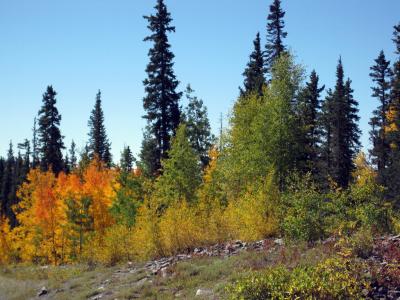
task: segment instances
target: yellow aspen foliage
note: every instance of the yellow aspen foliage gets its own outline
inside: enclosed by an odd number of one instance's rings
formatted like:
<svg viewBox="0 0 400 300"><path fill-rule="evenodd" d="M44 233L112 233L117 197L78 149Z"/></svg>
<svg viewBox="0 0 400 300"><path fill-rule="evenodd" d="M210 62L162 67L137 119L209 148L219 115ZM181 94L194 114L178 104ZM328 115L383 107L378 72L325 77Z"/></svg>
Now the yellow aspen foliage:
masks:
<svg viewBox="0 0 400 300"><path fill-rule="evenodd" d="M107 227L114 223L109 210L112 204L112 201L115 196L115 191L113 187L113 183L115 176L114 171L105 168L103 164L97 160L93 160L86 169L83 175L83 193L86 197L90 198L92 202L90 211L93 218L93 229L101 235Z"/></svg>
<svg viewBox="0 0 400 300"><path fill-rule="evenodd" d="M163 256L163 251L162 246L160 243L160 237L158 221L159 218L157 214L157 206L155 203L152 207L150 200L146 199L144 204L139 208L137 218L133 232L133 243L135 248L134 252L136 257L141 260L149 259L149 258L157 256Z"/></svg>
<svg viewBox="0 0 400 300"><path fill-rule="evenodd" d="M278 212L277 210L279 198L279 192L277 187L274 183L274 177L271 171L264 184L260 187L250 187L245 194L238 199L230 202L224 213L224 217L228 228L226 235L231 239L239 239L249 241L255 240L275 235L278 231Z"/></svg>
<svg viewBox="0 0 400 300"><path fill-rule="evenodd" d="M13 230L20 253L21 260L42 263L50 263L57 264L63 262L65 246L66 236L63 228L66 222L64 205L60 198L57 197L56 188L56 178L52 172L45 172L35 169L28 174L28 179L18 191L18 196L21 201L16 208L18 221L21 225Z"/></svg>
<svg viewBox="0 0 400 300"><path fill-rule="evenodd" d="M169 206L161 218L159 226L160 230L160 238L165 254L170 255L186 251L201 244L201 240L199 231L203 229L199 227L196 221L196 217L193 210L185 200L176 202Z"/></svg>
<svg viewBox="0 0 400 300"><path fill-rule="evenodd" d="M199 200L196 209L196 222L198 227L200 228L201 240L204 244L210 244L224 241L226 238L225 234L227 229L226 223L223 215L225 207L223 204L226 202L225 197L225 193L220 185L218 165L218 161L219 153L216 147L213 147L209 152L210 161L204 172L203 178L203 182L198 192L198 196Z"/></svg>
<svg viewBox="0 0 400 300"><path fill-rule="evenodd" d="M353 172L352 177L354 178L356 185L360 186L364 186L367 184L374 182L376 175L376 173L370 164L368 164L365 153L360 151L354 161L355 165L355 169Z"/></svg>
<svg viewBox="0 0 400 300"><path fill-rule="evenodd" d="M9 263L10 261L11 248L10 233L10 228L8 222L5 218L0 218L0 265Z"/></svg>

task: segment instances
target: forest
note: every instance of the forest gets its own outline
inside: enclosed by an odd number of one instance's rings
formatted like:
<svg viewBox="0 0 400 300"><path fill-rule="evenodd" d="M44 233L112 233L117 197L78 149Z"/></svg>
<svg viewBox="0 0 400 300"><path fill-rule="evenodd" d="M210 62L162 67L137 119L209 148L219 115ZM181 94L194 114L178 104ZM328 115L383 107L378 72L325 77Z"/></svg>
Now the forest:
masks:
<svg viewBox="0 0 400 300"><path fill-rule="evenodd" d="M375 237L400 234L400 70L400 23L393 25L393 50L397 58L393 63L386 58L384 50L378 53L370 68L371 90L375 108L369 120L371 149L361 150L359 122L359 99L355 99L351 79L346 76L345 58L338 56L334 86L326 87L319 79L317 70L307 74L286 44L285 13L279 0L272 0L266 19L266 31L255 36L253 46L243 73L243 82L233 106L228 125L220 128L217 136L212 134L207 108L189 84L183 92L178 89L179 82L174 72L174 57L168 37L176 30L164 0L157 0L153 14L146 16L149 34L143 41L151 45L143 86L146 94L143 100L146 121L140 154L135 158L129 146L122 149L120 162L113 160L110 141L105 125L101 91L97 92L93 109L88 119L88 140L84 149L77 149L76 143L65 145L60 127L61 113L57 108L57 87L50 86L44 91L40 108L33 120L32 136L16 144L10 142L8 152L0 160L0 265L25 264L58 266L79 263L113 265L129 261L142 261L189 252L196 248L237 240L249 242L267 238L282 238L287 244L302 243L313 245L330 238L335 240L337 254L315 266L290 269L279 267L260 274L255 273L233 284L228 288L232 299L357 299L369 285L368 280L358 273L358 257L368 256ZM400 266L397 262L385 276L399 277ZM295 278L303 278L309 285L305 287ZM187 107L180 104L184 97L187 101ZM282 286L288 291L283 297Z"/></svg>

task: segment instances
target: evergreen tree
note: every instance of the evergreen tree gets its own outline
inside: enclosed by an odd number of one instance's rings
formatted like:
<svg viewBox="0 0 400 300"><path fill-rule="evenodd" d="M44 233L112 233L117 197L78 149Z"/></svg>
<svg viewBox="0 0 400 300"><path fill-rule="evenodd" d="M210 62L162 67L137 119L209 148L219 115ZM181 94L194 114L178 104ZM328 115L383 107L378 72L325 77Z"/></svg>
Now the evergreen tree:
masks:
<svg viewBox="0 0 400 300"><path fill-rule="evenodd" d="M110 147L110 143L107 137L106 131L104 123L104 115L101 104L101 94L100 89L96 96L96 100L95 105L92 111L88 124L90 130L88 136L89 134L89 156L91 160L96 156L108 166L110 167L112 162L111 159Z"/></svg>
<svg viewBox="0 0 400 300"><path fill-rule="evenodd" d="M69 155L70 163L71 170L74 170L77 166L76 146L76 145L74 141L75 140L72 140L69 152L70 156Z"/></svg>
<svg viewBox="0 0 400 300"><path fill-rule="evenodd" d="M303 89L299 98L297 111L299 123L301 129L300 134L300 148L299 146L300 160L298 163L298 169L304 173L309 172L313 175L314 179L316 179L320 168L319 163L321 151L320 148L322 133L320 121L321 117L321 106L320 93L324 90L325 86L319 87L319 78L314 69L311 73L309 82L306 83L306 87Z"/></svg>
<svg viewBox="0 0 400 300"><path fill-rule="evenodd" d="M39 140L38 140L41 163L41 168L45 170L51 169L56 174L63 170L63 158L61 150L64 148L63 141L63 137L61 134L59 129L61 118L56 107L56 93L52 87L53 86L48 86L46 91L43 95L43 104L38 114L39 118L38 123L39 127L38 130Z"/></svg>
<svg viewBox="0 0 400 300"><path fill-rule="evenodd" d="M14 174L15 166L15 160L12 143L10 141L7 157L5 164L1 189L1 197L2 201L0 211L0 215L9 219L11 226L15 226L16 222L15 221L15 216L13 212L12 207L15 197L15 178Z"/></svg>
<svg viewBox="0 0 400 300"><path fill-rule="evenodd" d="M141 169L146 176L149 177L153 176L159 173L161 167L159 163L160 155L161 157L160 149L158 146L157 141L155 137L150 134L149 126L146 126L146 130L144 131L141 151L139 155L140 157L140 162L139 164Z"/></svg>
<svg viewBox="0 0 400 300"><path fill-rule="evenodd" d="M30 159L31 152L30 147L30 143L28 139L25 139L23 143L19 143L17 147L25 152L23 160L23 163L21 167L21 179L20 183L21 183L25 180L26 176L29 172L31 166Z"/></svg>
<svg viewBox="0 0 400 300"><path fill-rule="evenodd" d="M135 159L131 151L129 146L126 147L125 146L121 154L120 165L122 171L126 173L130 173L133 169L133 165L135 161Z"/></svg>
<svg viewBox="0 0 400 300"><path fill-rule="evenodd" d="M155 159L153 160L146 160L142 162L153 174L159 170L161 166L161 159L166 158L170 145L170 140L179 124L180 118L179 100L182 94L175 91L179 83L176 79L173 69L173 62L174 54L171 52L167 34L175 31L175 27L170 25L172 19L163 0L158 0L155 9L157 14L143 17L148 21L148 28L152 33L143 40L153 42L153 47L149 50L149 54L150 61L146 69L148 77L143 81L145 88L146 95L143 100L143 104L146 114L144 117L149 124L146 128L149 132L144 136L148 139L144 141L141 155L142 159Z"/></svg>
<svg viewBox="0 0 400 300"><path fill-rule="evenodd" d="M400 207L400 186L398 177L400 172L400 57L398 57L393 66L393 76L391 84L391 102L389 111L387 115L388 118L387 135L388 142L390 146L390 150L388 160L388 166L385 174L386 184L388 189L386 195L394 204L398 210ZM396 54L400 55L400 23L394 27L394 36L393 41L395 42L396 50Z"/></svg>
<svg viewBox="0 0 400 300"><path fill-rule="evenodd" d="M375 62L376 64L370 68L371 70L370 76L376 85L372 89L373 92L372 97L377 98L380 104L376 110L374 110L370 123L372 129L370 132L370 137L373 147L370 151L372 158L372 162L376 165L378 173L378 180L380 183L384 183L383 174L387 166L390 147L386 135L385 129L387 125L386 123L387 114L390 102L390 89L392 73L390 66L390 61L386 60L384 52L382 50Z"/></svg>
<svg viewBox="0 0 400 300"><path fill-rule="evenodd" d="M286 50L286 46L283 43L283 39L286 38L287 34L284 30L285 23L283 19L285 14L281 7L281 0L274 0L272 5L270 5L270 12L268 16L267 31L267 42L265 48L265 60L266 70L269 72L277 57L278 57Z"/></svg>
<svg viewBox="0 0 400 300"><path fill-rule="evenodd" d="M346 188L350 181L350 175L354 168L353 160L358 152L360 144L359 140L360 132L357 123L359 119L358 114L358 102L353 98L350 79L344 82L344 75L342 62L339 58L336 75L337 79L335 89L332 95L329 120L330 122L329 126L331 133L329 140L330 145L331 163L330 174L333 180L341 187Z"/></svg>
<svg viewBox="0 0 400 300"><path fill-rule="evenodd" d="M207 114L207 107L204 106L202 100L195 96L193 96L194 90L188 85L186 89L186 96L188 100L188 105L183 115L184 122L186 123L187 132L191 146L199 157L203 168L204 168L208 165L209 159L208 153L211 148L213 138L211 133L211 129L209 121Z"/></svg>
<svg viewBox="0 0 400 300"><path fill-rule="evenodd" d="M72 170L69 157L68 154L68 153L65 154L64 163L64 170L63 170L65 174L69 174L71 171Z"/></svg>
<svg viewBox="0 0 400 300"><path fill-rule="evenodd" d="M327 94L323 102L321 112L322 113L321 118L322 139L321 148L321 160L322 164L323 176L322 174L323 179L327 179L328 176L332 167L332 127L334 114L333 113L333 92L331 89L327 89Z"/></svg>
<svg viewBox="0 0 400 300"><path fill-rule="evenodd" d="M255 92L259 95L263 94L262 93L263 87L266 82L264 75L264 63L263 54L261 50L261 46L260 35L261 34L257 33L256 38L253 43L254 45L254 49L250 56L250 58L246 68L243 74L244 78L244 88L240 90L242 95L247 94L251 92Z"/></svg>
<svg viewBox="0 0 400 300"><path fill-rule="evenodd" d="M36 116L34 119L34 124L32 130L33 134L32 143L32 168L34 168L38 167L40 163L39 154L38 144L37 121Z"/></svg>

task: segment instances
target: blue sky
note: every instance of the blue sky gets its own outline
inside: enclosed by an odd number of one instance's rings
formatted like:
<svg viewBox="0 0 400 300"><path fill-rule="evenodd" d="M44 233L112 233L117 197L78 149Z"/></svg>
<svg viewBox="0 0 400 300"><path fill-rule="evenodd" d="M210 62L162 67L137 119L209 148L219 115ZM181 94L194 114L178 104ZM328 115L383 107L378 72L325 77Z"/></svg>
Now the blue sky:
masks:
<svg viewBox="0 0 400 300"><path fill-rule="evenodd" d="M107 131L112 144L113 154L117 160L124 145L130 145L136 154L139 150L144 126L142 100L144 93L142 82L146 75L144 71L148 61L147 54L150 44L142 41L148 33L143 16L153 12L154 0L59 0L0 0L0 155L5 155L10 139L15 143L31 137L33 119L41 105L41 99L47 85L52 84L58 94L58 108L62 116L61 129L67 145L74 139L80 148L87 140L87 122L99 88L102 92ZM400 0L373 1L369 0L300 0L283 0L288 37L286 41L296 56L299 63L303 64L308 72L315 68L323 84L333 88L338 57L342 56L346 75L352 79L355 97L360 103L362 138L363 145L368 147L368 121L377 103L371 98L369 68L382 48L393 61L392 27L400 21ZM169 37L175 56L175 72L183 90L188 82L208 107L213 131L218 131L220 112L227 116L238 93L238 86L244 81L241 75L248 59L256 32L260 31L264 45L266 32L266 18L271 0L165 0L173 18L176 32Z"/></svg>

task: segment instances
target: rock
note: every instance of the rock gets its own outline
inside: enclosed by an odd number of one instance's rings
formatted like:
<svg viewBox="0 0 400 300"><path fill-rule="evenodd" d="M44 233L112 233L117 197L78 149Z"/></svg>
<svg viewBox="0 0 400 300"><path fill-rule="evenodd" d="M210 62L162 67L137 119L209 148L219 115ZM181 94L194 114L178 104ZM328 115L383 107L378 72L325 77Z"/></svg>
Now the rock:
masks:
<svg viewBox="0 0 400 300"><path fill-rule="evenodd" d="M46 287L42 287L38 294L38 297L40 297L44 295L48 294L48 291Z"/></svg>
<svg viewBox="0 0 400 300"><path fill-rule="evenodd" d="M166 278L168 276L168 272L166 271L168 270L167 267L165 267L160 270L162 278Z"/></svg>
<svg viewBox="0 0 400 300"><path fill-rule="evenodd" d="M196 291L196 295L195 295L196 297L203 296L209 296L213 295L213 291L208 289L199 289Z"/></svg>
<svg viewBox="0 0 400 300"><path fill-rule="evenodd" d="M282 238L278 238L280 239L275 239L274 242L276 245L283 246L284 244L284 242Z"/></svg>

